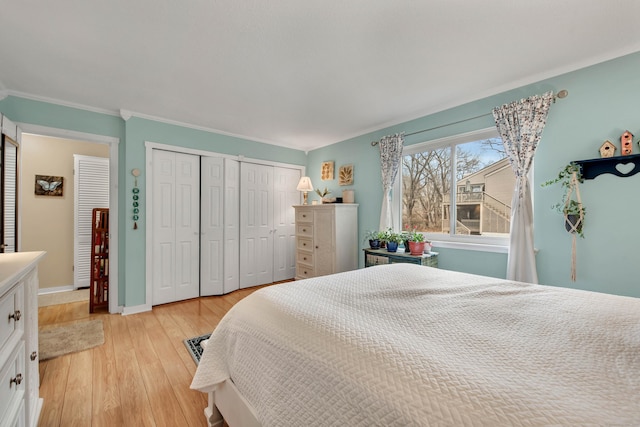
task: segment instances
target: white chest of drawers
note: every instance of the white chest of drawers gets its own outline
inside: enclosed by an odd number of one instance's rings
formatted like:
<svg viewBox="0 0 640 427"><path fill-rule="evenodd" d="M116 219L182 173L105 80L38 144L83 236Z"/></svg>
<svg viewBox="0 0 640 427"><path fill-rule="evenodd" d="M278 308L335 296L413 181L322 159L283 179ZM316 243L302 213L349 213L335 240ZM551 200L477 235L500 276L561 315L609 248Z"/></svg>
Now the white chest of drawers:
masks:
<svg viewBox="0 0 640 427"><path fill-rule="evenodd" d="M295 206L296 234L296 279L302 279L358 269L357 204L324 204L322 205L303 205Z"/></svg>
<svg viewBox="0 0 640 427"><path fill-rule="evenodd" d="M44 256L45 252L22 252L20 253L0 254L0 426L36 426L42 405L42 401L39 397L38 337L38 304L37 300L38 286L37 265L40 259Z"/></svg>

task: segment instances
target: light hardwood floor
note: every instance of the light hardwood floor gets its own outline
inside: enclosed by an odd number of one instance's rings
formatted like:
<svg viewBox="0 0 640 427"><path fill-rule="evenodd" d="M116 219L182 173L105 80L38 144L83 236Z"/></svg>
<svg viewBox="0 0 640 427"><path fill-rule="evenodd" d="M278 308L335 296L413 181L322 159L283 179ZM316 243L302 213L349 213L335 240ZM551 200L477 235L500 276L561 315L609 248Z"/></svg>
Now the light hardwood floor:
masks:
<svg viewBox="0 0 640 427"><path fill-rule="evenodd" d="M206 395L188 388L197 367L183 343L184 339L211 332L225 313L237 302L261 287L236 291L225 296L207 297L153 307L153 311L126 316L104 313L89 313L88 301L39 308L39 326L96 318L103 319L105 338L104 345L91 349L40 362L40 396L45 400L38 426L173 426L206 426L203 410L207 404Z"/></svg>

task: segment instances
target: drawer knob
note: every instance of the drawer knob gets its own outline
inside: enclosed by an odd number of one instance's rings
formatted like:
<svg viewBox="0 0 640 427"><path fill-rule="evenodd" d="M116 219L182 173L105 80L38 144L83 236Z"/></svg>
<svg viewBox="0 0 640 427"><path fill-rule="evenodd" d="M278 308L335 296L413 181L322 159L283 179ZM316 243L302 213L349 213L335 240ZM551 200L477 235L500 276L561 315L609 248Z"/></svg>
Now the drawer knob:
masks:
<svg viewBox="0 0 640 427"><path fill-rule="evenodd" d="M303 257L303 260L307 260L307 257Z"/></svg>
<svg viewBox="0 0 640 427"><path fill-rule="evenodd" d="M318 249L320 247L316 245L315 248Z"/></svg>
<svg viewBox="0 0 640 427"><path fill-rule="evenodd" d="M305 218L306 218L306 214L303 214L302 217Z"/></svg>
<svg viewBox="0 0 640 427"><path fill-rule="evenodd" d="M32 361L36 360L37 356L38 356L36 351L35 351L33 352L32 352L30 356L30 360Z"/></svg>
<svg viewBox="0 0 640 427"><path fill-rule="evenodd" d="M301 230L304 232L306 232L306 229Z"/></svg>
<svg viewBox="0 0 640 427"><path fill-rule="evenodd" d="M306 243L303 243L303 246L306 246Z"/></svg>
<svg viewBox="0 0 640 427"><path fill-rule="evenodd" d="M15 321L19 321L21 317L21 313L20 310L16 310L16 311L8 316L9 320L14 319Z"/></svg>
<svg viewBox="0 0 640 427"><path fill-rule="evenodd" d="M21 373L18 373L15 378L10 379L10 388L12 387L13 383L15 383L17 387L17 385L21 384L23 378Z"/></svg>

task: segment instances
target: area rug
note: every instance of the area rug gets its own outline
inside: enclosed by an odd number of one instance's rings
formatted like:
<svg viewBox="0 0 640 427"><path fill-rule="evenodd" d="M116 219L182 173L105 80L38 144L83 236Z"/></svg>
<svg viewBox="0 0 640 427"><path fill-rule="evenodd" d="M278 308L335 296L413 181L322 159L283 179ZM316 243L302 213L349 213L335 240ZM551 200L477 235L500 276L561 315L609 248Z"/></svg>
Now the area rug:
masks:
<svg viewBox="0 0 640 427"><path fill-rule="evenodd" d="M104 333L102 319L93 319L93 320L74 322L61 325L52 325L39 328L39 351L40 361L43 361L71 353L86 350L104 344Z"/></svg>
<svg viewBox="0 0 640 427"><path fill-rule="evenodd" d="M201 345L203 341L208 340L211 334L205 334L200 336L192 338L186 339L183 341L189 352L196 364L199 364L200 359L202 355L204 349L202 345Z"/></svg>
<svg viewBox="0 0 640 427"><path fill-rule="evenodd" d="M89 288L72 291L68 291L51 293L38 295L38 306L40 307L77 302L89 301Z"/></svg>

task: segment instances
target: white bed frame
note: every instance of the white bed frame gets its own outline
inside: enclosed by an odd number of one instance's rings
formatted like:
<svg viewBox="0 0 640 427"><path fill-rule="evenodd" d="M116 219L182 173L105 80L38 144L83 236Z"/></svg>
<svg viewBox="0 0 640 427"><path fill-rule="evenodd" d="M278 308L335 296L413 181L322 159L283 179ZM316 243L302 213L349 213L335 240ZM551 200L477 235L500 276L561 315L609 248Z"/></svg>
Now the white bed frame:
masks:
<svg viewBox="0 0 640 427"><path fill-rule="evenodd" d="M216 390L208 393L208 405L204 411L209 427L222 427L225 420L230 427L261 427L261 423L258 420L252 407L240 393L232 381L229 379L216 388Z"/></svg>

